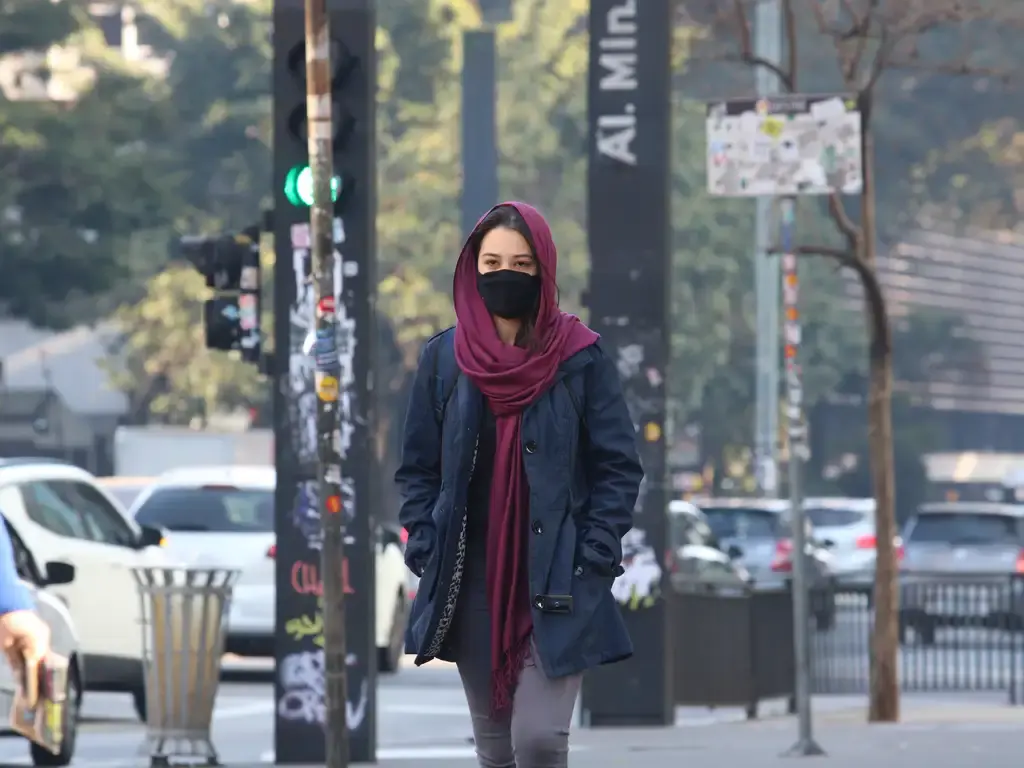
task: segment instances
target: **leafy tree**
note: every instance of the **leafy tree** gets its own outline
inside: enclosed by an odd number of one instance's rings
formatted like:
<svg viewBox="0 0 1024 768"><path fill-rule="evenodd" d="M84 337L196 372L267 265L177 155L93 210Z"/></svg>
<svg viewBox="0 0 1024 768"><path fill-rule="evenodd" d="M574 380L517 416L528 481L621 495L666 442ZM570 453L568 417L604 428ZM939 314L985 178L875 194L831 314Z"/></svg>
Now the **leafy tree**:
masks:
<svg viewBox="0 0 1024 768"><path fill-rule="evenodd" d="M162 0L142 3L143 20L140 33L157 54L171 60L164 91L160 95L168 141L159 145L147 145L147 155L174 184L175 198L164 211L164 226L147 238L134 238L132 273L110 292L125 307L116 314L127 331L111 365L116 383L129 395L136 419L181 423L242 404L262 405L270 396L254 367L203 349L202 300L207 294L198 275L176 268L163 272L167 262L167 241L182 234L238 231L258 221L269 190L270 52L266 21L271 3L200 2L196 0ZM271 305L273 248L263 250L264 298L263 328L272 329ZM183 354L190 349L204 350L193 358ZM272 345L270 333L264 343Z"/></svg>
<svg viewBox="0 0 1024 768"><path fill-rule="evenodd" d="M144 136L160 144L166 115L151 83L109 53L98 31L86 24L75 3L36 3L20 0L4 5L4 30L0 35L0 53L47 50L53 45L64 44L81 53L82 68L93 72L92 84L83 79L81 95L73 104L0 100L0 164L6 180L0 193L0 260L4 277L0 284L0 306L5 313L26 318L37 324L62 327L82 318L83 298L102 293L123 269L123 237L160 221L170 197L169 183L151 162L138 139Z"/></svg>
<svg viewBox="0 0 1024 768"><path fill-rule="evenodd" d="M204 278L192 268L182 266L165 270L148 281L145 298L135 304L122 307L113 317L124 333L121 343L111 350L108 371L113 383L129 397L129 419L135 423L160 423L180 425L202 424L216 413L263 403L267 396L266 387L253 366L242 362L237 356L206 349L203 325L201 321L203 302L210 296Z"/></svg>
<svg viewBox="0 0 1024 768"><path fill-rule="evenodd" d="M167 171L179 182L180 205L168 219L178 230L191 233L239 230L258 221L262 207L269 202L271 111L270 77L271 73L270 0L240 3L229 0L144 0L140 9L148 17L141 30L157 54L171 58L166 82L171 116L167 131L173 140L165 147L150 147L159 153Z"/></svg>

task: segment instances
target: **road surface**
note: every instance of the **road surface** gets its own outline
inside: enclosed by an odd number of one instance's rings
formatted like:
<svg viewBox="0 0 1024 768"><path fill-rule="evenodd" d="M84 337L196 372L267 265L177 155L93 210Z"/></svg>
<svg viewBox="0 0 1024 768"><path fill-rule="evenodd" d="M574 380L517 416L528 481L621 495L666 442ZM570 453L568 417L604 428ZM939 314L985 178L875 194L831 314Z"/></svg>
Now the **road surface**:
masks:
<svg viewBox="0 0 1024 768"><path fill-rule="evenodd" d="M408 666L395 675L382 676L378 700L378 738L380 765L425 768L470 768L474 765L470 721L456 671L451 665L435 663L419 669ZM959 688L989 689L993 693L944 695L939 697L958 706L981 703L1013 714L1018 732L1024 731L1024 708L1005 708L1010 679L1024 677L1024 652L1012 653L1009 636L978 630L950 630L941 632L935 647L906 646L901 652L904 682L913 689L942 688L956 682ZM238 765L269 764L273 759L272 660L227 660L229 672L222 686L215 713L214 740L224 763ZM676 729L649 731L642 738L627 731L610 732L579 730L574 738L575 763L596 768L625 765L647 750L674 756L672 766L691 761L694 748L707 752L709 759L720 757L706 744L707 736L673 736L664 734L718 731L725 726L751 728L740 710L679 709ZM864 604L842 604L834 629L813 636L816 689L841 694L815 698L815 706L828 726L831 712L854 712L853 722L862 718L867 680L867 630L870 618ZM79 768L126 768L148 764L140 753L144 734L127 695L90 693L86 695L75 763ZM785 702L769 702L760 708L772 747L763 746L765 765L770 765L792 730L780 717ZM27 747L20 738L0 738L0 765L29 764ZM856 746L841 718L828 727L839 728L834 741ZM643 757L648 768L661 768L661 758L652 753ZM1001 722L973 729L979 732L1006 729ZM726 761L747 759L729 752L719 756ZM929 768L942 768L942 761L927 761ZM959 715L953 717L954 731L961 726ZM876 768L890 765L873 759ZM756 768L763 763L753 762L745 768Z"/></svg>

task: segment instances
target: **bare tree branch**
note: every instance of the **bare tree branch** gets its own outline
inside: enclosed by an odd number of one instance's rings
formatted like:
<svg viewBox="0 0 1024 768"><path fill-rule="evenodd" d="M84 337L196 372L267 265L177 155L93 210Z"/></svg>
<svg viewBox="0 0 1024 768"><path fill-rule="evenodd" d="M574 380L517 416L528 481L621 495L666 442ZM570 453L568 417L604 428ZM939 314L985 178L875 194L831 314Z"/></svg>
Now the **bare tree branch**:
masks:
<svg viewBox="0 0 1024 768"><path fill-rule="evenodd" d="M789 75L788 84L783 83L789 92L797 91L798 59L797 31L796 18L793 7L793 0L783 0L782 6L783 26L788 53L788 62L787 66Z"/></svg>
<svg viewBox="0 0 1024 768"><path fill-rule="evenodd" d="M724 60L736 60L754 67L762 67L772 72L778 78L784 89L790 92L795 91L795 66L788 72L777 63L768 60L754 54L751 26L747 13L742 0L733 0L732 5L733 17L736 27L739 46L739 56L725 56ZM784 0L784 6L789 7L792 0Z"/></svg>
<svg viewBox="0 0 1024 768"><path fill-rule="evenodd" d="M863 84L863 91L867 92L871 92L886 69L890 62L890 55L893 47L896 41L892 37L888 28L883 26L880 31L880 37L879 46L875 54L867 81Z"/></svg>
<svg viewBox="0 0 1024 768"><path fill-rule="evenodd" d="M846 56L843 65L843 76L845 83L857 82L862 61L866 51L872 24L871 9L859 15L848 0L841 0L841 6L854 21L850 29L852 36L852 53ZM844 56L841 50L839 55Z"/></svg>
<svg viewBox="0 0 1024 768"><path fill-rule="evenodd" d="M834 220L842 235L846 240L850 249L855 251L860 235L860 230L847 213L845 206L838 192L833 192L828 199L828 207L830 214Z"/></svg>
<svg viewBox="0 0 1024 768"><path fill-rule="evenodd" d="M855 251L824 246L797 246L793 252L799 256L816 256L834 259L838 264L855 272L863 288L868 311L867 315L871 324L872 355L887 355L891 353L891 336L888 326L888 319L882 287L875 270L859 257ZM781 253L781 249L777 247L770 252Z"/></svg>

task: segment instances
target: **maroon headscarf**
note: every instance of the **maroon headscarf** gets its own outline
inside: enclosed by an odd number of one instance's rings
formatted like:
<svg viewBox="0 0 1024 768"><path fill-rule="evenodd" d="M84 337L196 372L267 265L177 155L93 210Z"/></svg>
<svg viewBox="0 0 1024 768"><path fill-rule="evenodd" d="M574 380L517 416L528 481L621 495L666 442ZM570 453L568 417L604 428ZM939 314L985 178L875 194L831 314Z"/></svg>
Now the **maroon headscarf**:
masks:
<svg viewBox="0 0 1024 768"><path fill-rule="evenodd" d="M477 255L470 246L473 236L468 238L456 266L453 291L457 322L455 333L455 356L460 369L473 381L487 399L496 419L497 436L487 533L486 574L491 623L492 707L496 714L510 709L520 671L528 654L532 625L528 566L529 492L522 452L521 428L523 411L551 387L561 363L600 338L575 316L559 311L556 282L557 254L548 223L536 209L522 202L503 203L516 209L530 230L542 281L539 305L534 331L537 344L530 350L502 343L477 288Z"/></svg>

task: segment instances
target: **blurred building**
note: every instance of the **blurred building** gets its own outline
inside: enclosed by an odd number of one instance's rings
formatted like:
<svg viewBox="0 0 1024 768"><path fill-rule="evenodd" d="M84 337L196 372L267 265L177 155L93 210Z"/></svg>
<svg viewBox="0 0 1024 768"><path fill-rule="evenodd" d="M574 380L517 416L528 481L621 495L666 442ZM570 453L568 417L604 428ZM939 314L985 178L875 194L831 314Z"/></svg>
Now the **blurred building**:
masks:
<svg viewBox="0 0 1024 768"><path fill-rule="evenodd" d="M1024 452L1024 305L1018 292L1024 287L1024 235L1017 232L967 229L956 232L947 223L926 220L895 243L879 250L879 270L895 335L894 360L894 391L914 406L915 422L934 430L936 445L922 446L931 450ZM839 392L830 393L816 418L820 438L863 429L865 381L857 375ZM851 274L846 285L851 311L863 312L860 284ZM916 323L916 333L899 334Z"/></svg>
<svg viewBox="0 0 1024 768"><path fill-rule="evenodd" d="M970 230L955 236L933 224L912 232L880 259L880 268L891 315L896 323L914 313L945 313L957 324L947 349L965 348L965 340L977 348L977 355L947 361L946 380L914 382L930 407L941 410L1024 415L1024 288L1024 235L1009 231Z"/></svg>
<svg viewBox="0 0 1024 768"><path fill-rule="evenodd" d="M109 474L114 432L127 410L127 398L110 384L105 367L110 346L116 335L113 326L82 327L59 333L34 329L22 321L4 319L0 324L0 456L46 456L68 460L100 474Z"/></svg>

